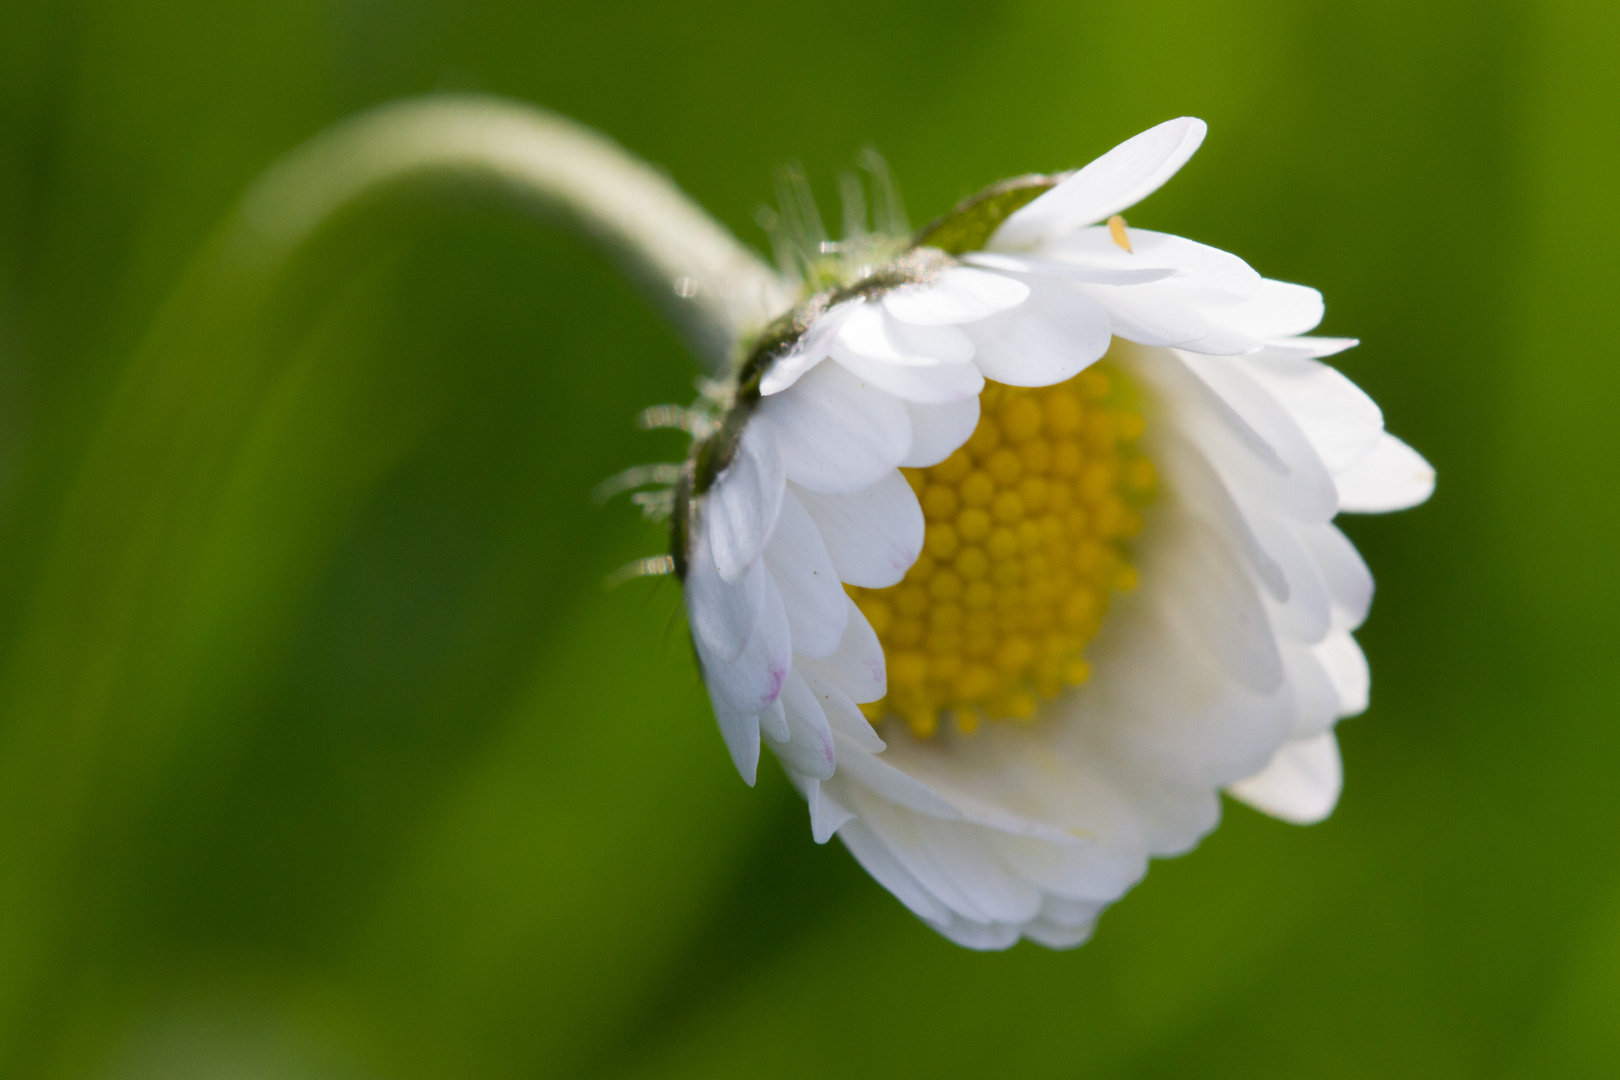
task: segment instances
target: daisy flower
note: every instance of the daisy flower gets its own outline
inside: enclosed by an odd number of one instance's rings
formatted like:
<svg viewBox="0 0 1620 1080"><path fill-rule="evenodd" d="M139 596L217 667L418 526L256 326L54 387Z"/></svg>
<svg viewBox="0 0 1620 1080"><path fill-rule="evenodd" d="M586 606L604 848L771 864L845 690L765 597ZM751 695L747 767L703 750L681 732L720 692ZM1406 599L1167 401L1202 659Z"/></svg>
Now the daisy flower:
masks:
<svg viewBox="0 0 1620 1080"><path fill-rule="evenodd" d="M1307 335L1324 313L1316 290L1263 278L1238 257L1181 237L1128 226L1121 214L1170 178L1201 144L1206 125L1188 117L1160 124L1069 175L1020 177L992 187L906 239L901 211L875 162L876 226L867 230L857 184L846 189L846 238L830 243L792 177L772 229L779 262L804 299L760 334L733 377L694 410L665 409L651 421L680 423L696 436L686 464L627 478L670 485L638 496L649 510L671 515L671 568L682 578L692 638L724 741L743 779L753 783L763 742L807 799L815 841L836 837L905 905L950 939L973 948L1005 948L1023 937L1057 948L1083 942L1101 911L1143 877L1149 858L1185 853L1218 822L1221 791L1288 822L1312 823L1332 812L1342 783L1334 723L1367 707L1368 667L1351 633L1366 617L1374 583L1333 518L1340 512L1387 512L1421 503L1434 487L1431 467L1385 428L1378 405L1321 359L1356 343Z"/></svg>

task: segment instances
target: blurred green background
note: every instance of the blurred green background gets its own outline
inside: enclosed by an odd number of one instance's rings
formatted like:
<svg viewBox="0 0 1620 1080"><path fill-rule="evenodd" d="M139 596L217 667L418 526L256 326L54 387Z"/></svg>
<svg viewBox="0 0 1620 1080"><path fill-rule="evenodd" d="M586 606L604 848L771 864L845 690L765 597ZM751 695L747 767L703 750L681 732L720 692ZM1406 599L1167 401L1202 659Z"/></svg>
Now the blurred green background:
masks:
<svg viewBox="0 0 1620 1080"><path fill-rule="evenodd" d="M0 0L0 1075L19 1078L840 1077L1567 1077L1620 1075L1620 712L1614 704L1620 287L1620 7L1597 0L1393 2L952 0L794 5L473 0ZM803 805L773 766L751 792L735 778L697 683L670 582L602 589L603 574L662 543L628 506L591 507L590 486L625 465L677 455L680 440L633 430L638 408L690 398L694 364L635 294L588 250L470 187L417 187L356 209L307 250L262 319L195 340L172 334L176 283L259 171L327 124L374 103L437 89L495 92L569 113L658 164L749 243L775 164L802 159L831 211L833 174L869 142L888 155L916 221L1000 176L1077 165L1151 123L1190 112L1211 123L1205 150L1131 221L1209 241L1328 296L1326 331L1365 339L1341 364L1440 471L1438 496L1416 512L1348 523L1381 586L1363 641L1375 674L1372 710L1340 729L1349 783L1332 820L1299 830L1237 807L1194 855L1158 865L1080 951L973 954L948 945L866 877L838 845L813 846ZM143 363L169 365L163 386L131 377Z"/></svg>

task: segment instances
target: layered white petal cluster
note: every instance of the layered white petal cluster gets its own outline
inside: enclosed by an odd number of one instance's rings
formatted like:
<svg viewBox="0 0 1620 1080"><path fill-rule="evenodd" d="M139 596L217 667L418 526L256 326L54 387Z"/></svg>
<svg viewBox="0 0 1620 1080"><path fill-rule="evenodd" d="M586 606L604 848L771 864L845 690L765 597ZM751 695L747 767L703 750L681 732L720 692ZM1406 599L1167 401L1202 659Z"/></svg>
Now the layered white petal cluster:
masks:
<svg viewBox="0 0 1620 1080"><path fill-rule="evenodd" d="M838 834L860 862L913 911L954 941L975 948L1003 948L1024 937L1055 947L1083 942L1101 911L1144 875L1148 858L1185 852L1218 821L1220 790L1285 820L1310 823L1329 814L1340 792L1340 763L1332 726L1367 706L1368 667L1351 634L1366 615L1374 584L1364 564L1331 519L1339 512L1388 512L1424 501L1434 486L1432 469L1384 428L1379 407L1320 358L1355 342L1305 337L1323 315L1315 290L1262 278L1238 257L1176 236L1100 224L1156 189L1192 155L1205 135L1203 122L1184 117L1128 141L1006 217L985 245L926 281L852 299L828 309L762 378L761 399L728 466L692 507L685 593L691 628L721 730L740 773L752 784L763 738L807 797L816 841ZM1093 677L1042 704L1033 723L989 723L974 734L917 738L900 722L874 727L856 706L885 696L885 658L879 639L843 588L897 585L924 548L924 513L898 467L938 464L974 433L984 379L1031 388L1067 381L1112 349L1109 359L1145 390L1149 423L1141 444L1162 478L1135 551L1141 587L1118 598L1088 652Z"/></svg>

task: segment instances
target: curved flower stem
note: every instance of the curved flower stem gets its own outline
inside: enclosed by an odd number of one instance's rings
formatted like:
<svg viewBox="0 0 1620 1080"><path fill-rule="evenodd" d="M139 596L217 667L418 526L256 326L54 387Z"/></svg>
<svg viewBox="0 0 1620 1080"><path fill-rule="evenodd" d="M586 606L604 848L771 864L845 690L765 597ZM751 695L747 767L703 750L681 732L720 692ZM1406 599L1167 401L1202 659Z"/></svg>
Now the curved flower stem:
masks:
<svg viewBox="0 0 1620 1080"><path fill-rule="evenodd" d="M245 258L272 272L345 206L400 181L433 173L489 177L551 219L591 236L643 289L715 374L733 361L738 339L787 309L794 297L776 273L678 189L667 176L586 127L539 109L497 99L459 95L427 98L386 105L335 126L274 165L248 193L224 241L223 256Z"/></svg>

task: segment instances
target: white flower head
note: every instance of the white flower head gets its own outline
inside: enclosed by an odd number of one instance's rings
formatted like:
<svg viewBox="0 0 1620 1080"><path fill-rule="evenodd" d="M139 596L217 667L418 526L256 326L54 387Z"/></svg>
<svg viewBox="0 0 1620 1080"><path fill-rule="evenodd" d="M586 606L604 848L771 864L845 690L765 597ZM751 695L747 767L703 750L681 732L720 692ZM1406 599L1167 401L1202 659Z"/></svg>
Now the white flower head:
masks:
<svg viewBox="0 0 1620 1080"><path fill-rule="evenodd" d="M1379 407L1321 358L1356 342L1307 336L1324 311L1316 290L1263 278L1236 256L1175 236L1127 226L1120 214L1168 180L1201 144L1206 125L1187 117L1156 126L1065 177L1029 176L994 186L903 243L881 227L827 244L805 199L786 207L782 263L804 283L805 302L764 331L709 415L688 415L695 450L665 500L695 648L724 740L743 779L753 783L763 740L807 799L815 841L838 835L858 860L908 907L955 942L1000 949L1024 937L1059 948L1084 941L1101 911L1144 875L1148 858L1187 852L1217 821L1222 790L1280 819L1308 824L1332 812L1342 781L1333 725L1367 707L1368 669L1351 633L1367 615L1373 580L1333 516L1412 507L1432 492L1433 470L1384 428Z"/></svg>

